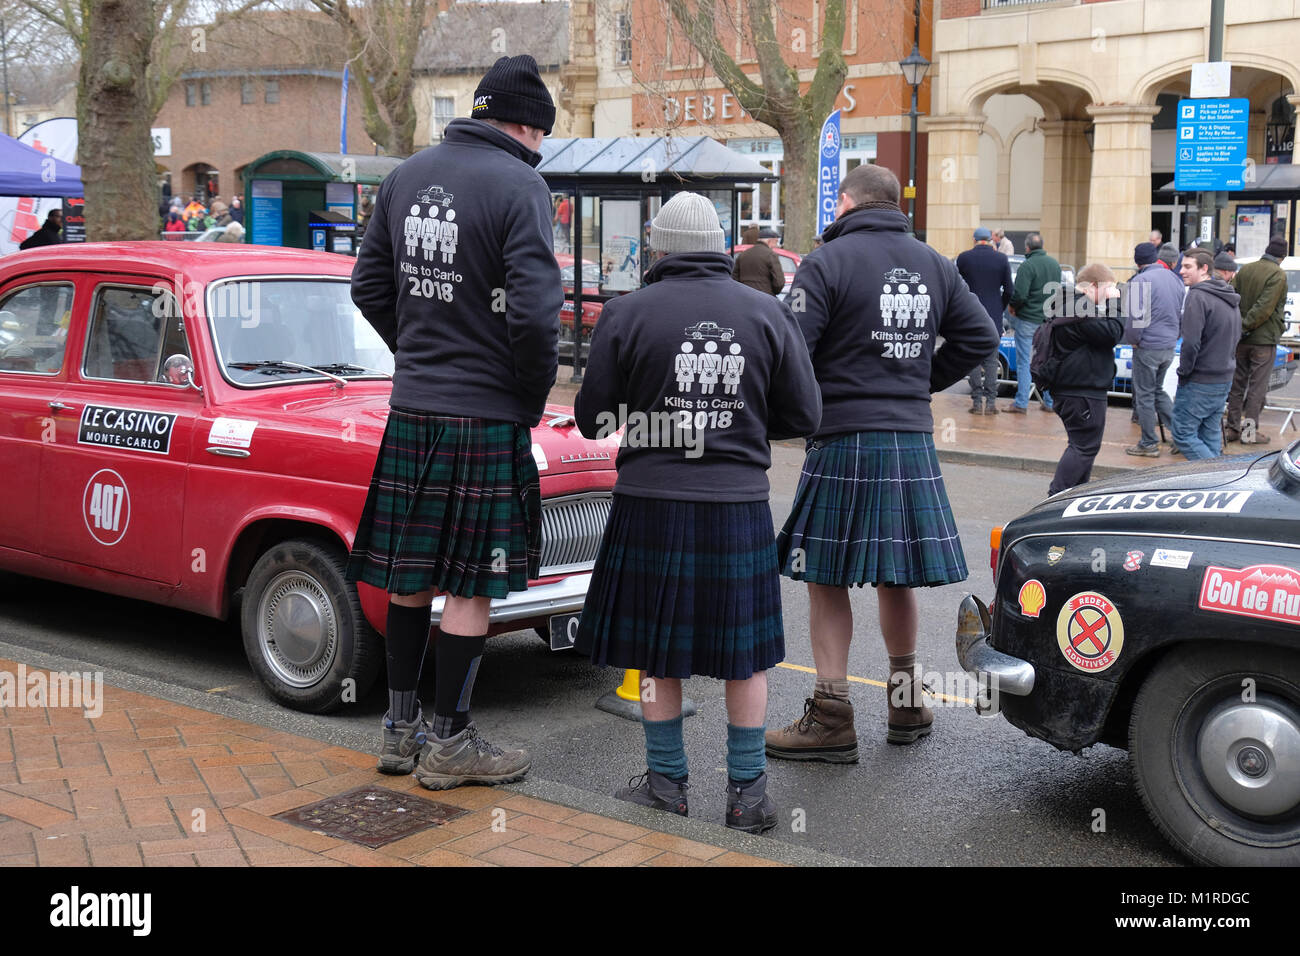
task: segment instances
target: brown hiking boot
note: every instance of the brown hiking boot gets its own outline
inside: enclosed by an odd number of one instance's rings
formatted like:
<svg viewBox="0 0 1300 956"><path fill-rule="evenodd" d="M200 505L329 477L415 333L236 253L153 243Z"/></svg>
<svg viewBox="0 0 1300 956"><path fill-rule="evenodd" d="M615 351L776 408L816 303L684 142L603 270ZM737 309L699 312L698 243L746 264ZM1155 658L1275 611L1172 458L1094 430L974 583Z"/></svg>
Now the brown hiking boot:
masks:
<svg viewBox="0 0 1300 956"><path fill-rule="evenodd" d="M450 789L468 784L495 785L521 780L530 768L530 758L525 750L504 751L492 745L481 736L474 724L470 723L466 729L446 740L428 736L414 773L421 786L430 790Z"/></svg>
<svg viewBox="0 0 1300 956"><path fill-rule="evenodd" d="M765 734L766 753L773 758L796 760L818 760L834 763L856 763L858 759L857 739L853 721L853 710L851 701L816 695L806 699L804 715L788 726L779 730L770 730Z"/></svg>
<svg viewBox="0 0 1300 956"><path fill-rule="evenodd" d="M933 713L924 701L925 688L920 678L901 670L891 675L888 685L888 723L887 742L897 744L909 744L932 731Z"/></svg>

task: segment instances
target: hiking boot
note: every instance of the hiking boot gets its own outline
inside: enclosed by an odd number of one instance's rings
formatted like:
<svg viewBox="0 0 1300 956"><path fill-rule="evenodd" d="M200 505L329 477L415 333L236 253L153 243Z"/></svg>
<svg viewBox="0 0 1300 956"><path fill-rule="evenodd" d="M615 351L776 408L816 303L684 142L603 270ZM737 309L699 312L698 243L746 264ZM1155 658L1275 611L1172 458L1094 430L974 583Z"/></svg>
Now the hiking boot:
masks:
<svg viewBox="0 0 1300 956"><path fill-rule="evenodd" d="M767 773L762 773L755 780L742 784L735 784L729 780L726 787L727 803L725 823L727 827L753 834L762 833L775 827L778 821L777 806L766 793Z"/></svg>
<svg viewBox="0 0 1300 956"><path fill-rule="evenodd" d="M986 415L994 415L999 414L999 410L994 403L990 402L985 406L983 414Z"/></svg>
<svg viewBox="0 0 1300 956"><path fill-rule="evenodd" d="M1249 441L1242 439L1240 444L1247 445L1251 445L1268 444L1271 439L1269 435L1257 431L1253 439Z"/></svg>
<svg viewBox="0 0 1300 956"><path fill-rule="evenodd" d="M1160 457L1160 452L1159 445L1145 446L1139 444L1125 448L1126 454L1143 457Z"/></svg>
<svg viewBox="0 0 1300 956"><path fill-rule="evenodd" d="M1240 431L1224 426L1223 433L1223 440L1225 444L1240 441L1241 432Z"/></svg>
<svg viewBox="0 0 1300 956"><path fill-rule="evenodd" d="M814 697L806 699L804 714L790 725L780 730L768 730L765 736L765 751L771 757L794 760L820 760L833 763L856 763L858 759L857 739L853 721L853 709L850 701L821 696L815 693Z"/></svg>
<svg viewBox="0 0 1300 956"><path fill-rule="evenodd" d="M492 745L481 736L474 724L470 723L463 731L444 741L430 734L415 770L415 775L420 785L429 790L445 790L468 784L492 785L513 782L523 778L530 767L530 756L523 750L504 751Z"/></svg>
<svg viewBox="0 0 1300 956"><path fill-rule="evenodd" d="M924 701L924 691L926 690L919 677L900 671L891 675L888 684L888 719L887 742L897 744L909 744L930 733L933 721L933 713Z"/></svg>
<svg viewBox="0 0 1300 956"><path fill-rule="evenodd" d="M385 719L383 723L383 742L377 770L382 773L395 775L408 774L412 772L430 733L430 726L418 709L416 719L411 722L396 722Z"/></svg>
<svg viewBox="0 0 1300 956"><path fill-rule="evenodd" d="M1005 411L1015 414L1027 414L1027 407L1020 406L1013 404Z"/></svg>
<svg viewBox="0 0 1300 956"><path fill-rule="evenodd" d="M618 799L659 810L663 810L683 816L688 816L688 800L687 793L689 786L685 779L680 782L652 770L648 769L638 777L630 779L627 787L621 788L613 795Z"/></svg>
<svg viewBox="0 0 1300 956"><path fill-rule="evenodd" d="M974 404L969 410L969 414L977 415L984 414L982 407L978 404Z"/></svg>

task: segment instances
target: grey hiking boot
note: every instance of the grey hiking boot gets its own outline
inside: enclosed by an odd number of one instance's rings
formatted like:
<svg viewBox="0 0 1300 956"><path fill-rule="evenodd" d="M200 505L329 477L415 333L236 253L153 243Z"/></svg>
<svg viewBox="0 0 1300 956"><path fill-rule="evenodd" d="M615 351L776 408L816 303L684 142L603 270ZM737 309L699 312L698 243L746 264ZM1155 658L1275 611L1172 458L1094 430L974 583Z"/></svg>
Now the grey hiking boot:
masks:
<svg viewBox="0 0 1300 956"><path fill-rule="evenodd" d="M627 787L621 788L613 795L618 799L655 809L664 810L683 816L688 816L688 801L687 792L690 786L684 779L679 783L660 773L648 769L641 776L630 780Z"/></svg>
<svg viewBox="0 0 1300 956"><path fill-rule="evenodd" d="M415 775L420 785L429 790L445 790L468 784L492 785L513 782L523 778L531 766L529 754L523 750L504 751L492 745L480 735L475 725L471 723L462 732L444 741L430 734L415 770Z"/></svg>
<svg viewBox="0 0 1300 956"><path fill-rule="evenodd" d="M430 733L430 728L421 711L417 711L416 719L411 722L396 722L385 719L383 723L383 741L377 769L381 773L397 775L411 773L416 763Z"/></svg>
<svg viewBox="0 0 1300 956"><path fill-rule="evenodd" d="M755 780L739 785L729 780L726 789L727 794L726 827L754 834L762 833L775 827L778 821L776 805L766 793L767 774L763 773Z"/></svg>

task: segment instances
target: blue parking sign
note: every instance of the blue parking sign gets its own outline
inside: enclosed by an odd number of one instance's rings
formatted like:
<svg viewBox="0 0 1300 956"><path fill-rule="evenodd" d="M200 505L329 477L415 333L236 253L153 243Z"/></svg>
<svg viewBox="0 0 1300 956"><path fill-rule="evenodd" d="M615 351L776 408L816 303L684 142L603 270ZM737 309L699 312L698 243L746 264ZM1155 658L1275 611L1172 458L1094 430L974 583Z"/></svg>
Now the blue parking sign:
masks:
<svg viewBox="0 0 1300 956"><path fill-rule="evenodd" d="M1249 163L1248 152L1249 100L1245 98L1226 99L1185 99L1179 101L1175 151L1175 189L1179 191L1235 191L1243 188Z"/></svg>

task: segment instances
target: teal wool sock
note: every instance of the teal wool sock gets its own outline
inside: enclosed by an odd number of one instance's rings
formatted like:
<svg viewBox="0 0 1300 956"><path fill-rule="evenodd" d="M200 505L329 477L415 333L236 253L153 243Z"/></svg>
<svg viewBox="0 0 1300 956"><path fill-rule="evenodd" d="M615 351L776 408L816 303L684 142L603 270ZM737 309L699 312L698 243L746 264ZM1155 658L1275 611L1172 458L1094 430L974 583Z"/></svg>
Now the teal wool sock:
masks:
<svg viewBox="0 0 1300 956"><path fill-rule="evenodd" d="M728 723L727 732L728 747L727 752L727 770L729 779L735 783L747 783L756 779L765 771L766 765L765 742L765 726L751 727L738 727Z"/></svg>
<svg viewBox="0 0 1300 956"><path fill-rule="evenodd" d="M683 720L680 715L674 719L663 721L643 720L646 742L647 765L651 770L678 781L688 774L687 759L683 739Z"/></svg>

